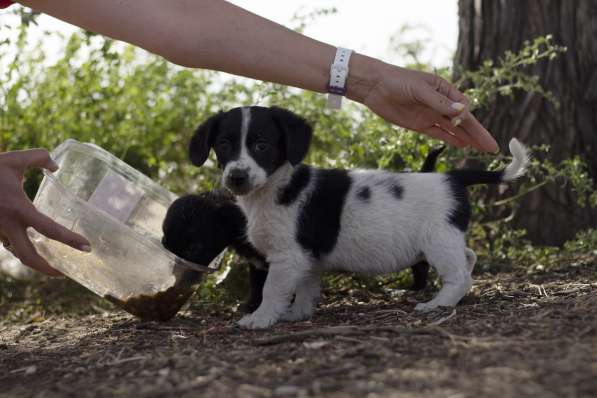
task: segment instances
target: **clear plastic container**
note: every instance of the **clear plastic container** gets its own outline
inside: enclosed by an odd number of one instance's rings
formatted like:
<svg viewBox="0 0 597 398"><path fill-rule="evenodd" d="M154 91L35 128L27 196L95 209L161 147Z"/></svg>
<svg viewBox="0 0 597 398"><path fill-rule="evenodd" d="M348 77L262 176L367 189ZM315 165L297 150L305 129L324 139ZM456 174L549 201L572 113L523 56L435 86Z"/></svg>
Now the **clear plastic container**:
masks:
<svg viewBox="0 0 597 398"><path fill-rule="evenodd" d="M92 253L80 252L61 243L48 239L34 231L30 231L37 250L58 270L97 294L108 299L134 314L144 319L166 320L173 317L192 293L192 285L200 281L203 274L217 269L218 258L208 265L197 265L178 257L161 246L161 226L167 210L176 196L98 146L68 140L54 150L52 157L61 167L56 173L46 172L34 202L38 210L70 229L85 236L91 243Z"/></svg>

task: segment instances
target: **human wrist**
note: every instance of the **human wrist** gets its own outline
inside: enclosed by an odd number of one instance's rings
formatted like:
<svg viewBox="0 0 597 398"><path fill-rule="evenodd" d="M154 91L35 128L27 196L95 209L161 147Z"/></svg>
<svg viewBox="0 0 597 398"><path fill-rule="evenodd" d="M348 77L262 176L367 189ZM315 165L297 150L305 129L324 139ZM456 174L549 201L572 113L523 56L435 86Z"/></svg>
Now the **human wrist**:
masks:
<svg viewBox="0 0 597 398"><path fill-rule="evenodd" d="M381 80L382 73L385 63L377 59L356 53L353 53L350 62L348 75L346 83L346 97L356 102L363 103L373 88L378 85Z"/></svg>

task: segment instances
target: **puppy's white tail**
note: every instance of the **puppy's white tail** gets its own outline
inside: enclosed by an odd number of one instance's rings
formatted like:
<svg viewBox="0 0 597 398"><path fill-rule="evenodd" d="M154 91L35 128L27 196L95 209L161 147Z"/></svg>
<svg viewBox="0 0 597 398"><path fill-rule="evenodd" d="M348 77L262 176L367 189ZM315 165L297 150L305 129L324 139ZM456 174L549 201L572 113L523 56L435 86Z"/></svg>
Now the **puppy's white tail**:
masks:
<svg viewBox="0 0 597 398"><path fill-rule="evenodd" d="M454 170L447 173L452 180L463 186L467 186L479 184L497 184L514 180L523 175L528 164L529 160L528 152L525 146L521 144L518 140L513 138L509 143L509 147L513 158L510 164L504 169L500 171L466 170Z"/></svg>
<svg viewBox="0 0 597 398"><path fill-rule="evenodd" d="M509 148L513 158L511 162L504 170L502 178L503 181L511 181L516 179L524 174L529 161L528 149L515 138L513 138L509 143Z"/></svg>

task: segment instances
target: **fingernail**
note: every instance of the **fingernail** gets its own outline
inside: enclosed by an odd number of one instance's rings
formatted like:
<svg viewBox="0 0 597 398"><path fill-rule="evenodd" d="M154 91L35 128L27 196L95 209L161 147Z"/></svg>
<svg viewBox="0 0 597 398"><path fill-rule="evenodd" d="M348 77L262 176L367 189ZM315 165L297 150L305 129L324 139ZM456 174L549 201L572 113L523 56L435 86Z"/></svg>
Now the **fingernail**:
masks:
<svg viewBox="0 0 597 398"><path fill-rule="evenodd" d="M491 153L491 154L496 155L500 153L501 151L501 149L499 145L495 139L490 140L493 141L491 147L495 148Z"/></svg>
<svg viewBox="0 0 597 398"><path fill-rule="evenodd" d="M452 108L458 111L460 111L464 110L465 106L464 104L457 102L455 102L451 104L451 106Z"/></svg>
<svg viewBox="0 0 597 398"><path fill-rule="evenodd" d="M451 120L451 124L455 127L459 126L462 122L462 118L460 117L455 117Z"/></svg>
<svg viewBox="0 0 597 398"><path fill-rule="evenodd" d="M92 249L90 245L84 245L80 247L80 250L85 252L89 253L93 250Z"/></svg>
<svg viewBox="0 0 597 398"><path fill-rule="evenodd" d="M55 171L59 169L59 165L52 159L50 159L49 169L52 171Z"/></svg>

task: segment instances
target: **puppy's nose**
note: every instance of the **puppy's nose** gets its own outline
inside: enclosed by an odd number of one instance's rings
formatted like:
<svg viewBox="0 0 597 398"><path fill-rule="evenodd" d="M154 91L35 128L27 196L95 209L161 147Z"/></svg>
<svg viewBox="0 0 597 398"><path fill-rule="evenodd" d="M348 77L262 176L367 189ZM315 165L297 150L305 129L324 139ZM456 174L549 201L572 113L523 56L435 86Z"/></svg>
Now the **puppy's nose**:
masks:
<svg viewBox="0 0 597 398"><path fill-rule="evenodd" d="M232 169L229 174L227 178L227 181L230 186L236 187L240 187L246 184L248 180L248 170L244 169Z"/></svg>

